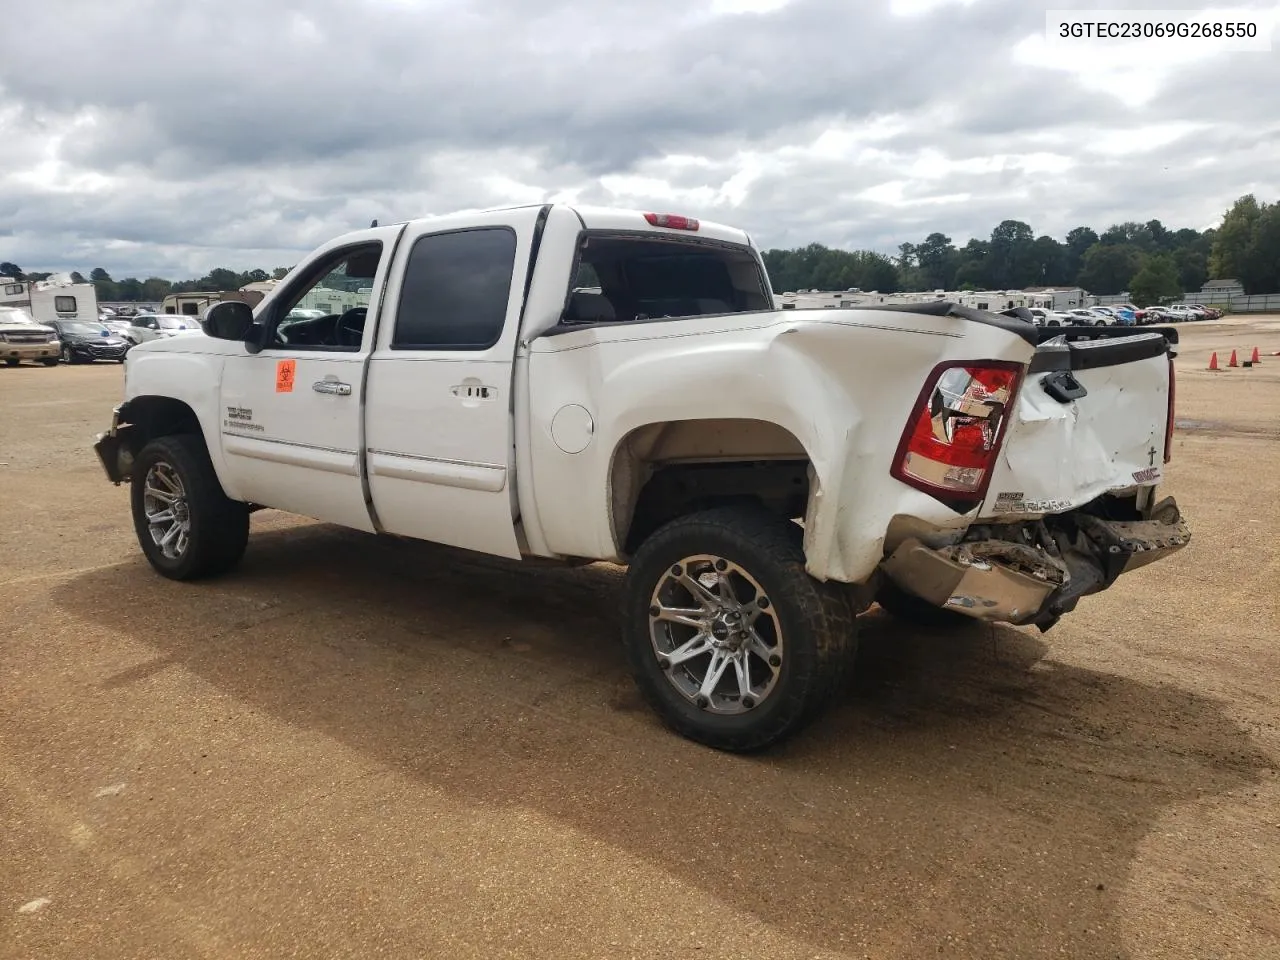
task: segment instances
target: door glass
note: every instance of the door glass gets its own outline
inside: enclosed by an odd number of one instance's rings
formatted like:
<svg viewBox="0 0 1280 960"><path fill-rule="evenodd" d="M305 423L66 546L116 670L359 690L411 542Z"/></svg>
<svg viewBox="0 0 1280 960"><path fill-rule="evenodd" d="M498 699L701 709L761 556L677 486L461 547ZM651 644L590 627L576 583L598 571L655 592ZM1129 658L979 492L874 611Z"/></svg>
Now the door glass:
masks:
<svg viewBox="0 0 1280 960"><path fill-rule="evenodd" d="M382 242L372 242L341 251L319 265L292 290L286 291L274 310L279 319L269 346L300 350L309 349L355 351L360 347L374 280L382 253Z"/></svg>

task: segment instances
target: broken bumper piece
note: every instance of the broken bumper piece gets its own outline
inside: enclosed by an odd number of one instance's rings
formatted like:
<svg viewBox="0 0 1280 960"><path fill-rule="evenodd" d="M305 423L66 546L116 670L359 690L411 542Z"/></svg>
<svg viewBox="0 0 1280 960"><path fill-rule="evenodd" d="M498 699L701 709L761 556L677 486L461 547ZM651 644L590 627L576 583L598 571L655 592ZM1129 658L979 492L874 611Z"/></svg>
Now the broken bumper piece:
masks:
<svg viewBox="0 0 1280 960"><path fill-rule="evenodd" d="M943 547L931 547L914 538L905 540L882 564L882 572L900 587L934 605L984 621L1039 625L1045 631L1065 612L1073 609L1080 597L1106 589L1122 574L1175 553L1189 542L1190 532L1172 500L1166 500L1153 512L1157 519L1117 522L1083 514L1066 515L1072 529L1055 531L1053 552L1042 547L1000 539L970 541Z"/></svg>

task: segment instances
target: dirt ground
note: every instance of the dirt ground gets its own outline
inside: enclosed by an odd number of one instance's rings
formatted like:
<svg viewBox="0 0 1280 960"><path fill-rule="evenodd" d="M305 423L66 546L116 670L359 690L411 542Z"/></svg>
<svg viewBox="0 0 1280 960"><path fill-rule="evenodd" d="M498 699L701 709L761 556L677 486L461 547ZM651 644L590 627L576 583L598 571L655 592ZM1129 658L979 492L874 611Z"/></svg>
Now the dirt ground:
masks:
<svg viewBox="0 0 1280 960"><path fill-rule="evenodd" d="M7 614L0 629L0 958L354 957L761 958L891 957L1280 958L1280 356L1280 317L1181 325L1175 456L1169 486L1193 526L1193 543L1175 558L1134 573L1042 635L1033 630L979 627L952 637L905 629L874 610L863 617L859 669L837 710L783 750L754 759L718 754L668 734L636 698L618 646L616 569L559 570L489 561L426 545L387 542L267 511L255 515L248 557L232 576L195 586L167 582L146 567L131 531L126 490L107 484L89 446L122 390L119 366L0 369L0 592ZM1210 350L1248 357L1256 344L1265 356L1261 368L1206 372Z"/></svg>

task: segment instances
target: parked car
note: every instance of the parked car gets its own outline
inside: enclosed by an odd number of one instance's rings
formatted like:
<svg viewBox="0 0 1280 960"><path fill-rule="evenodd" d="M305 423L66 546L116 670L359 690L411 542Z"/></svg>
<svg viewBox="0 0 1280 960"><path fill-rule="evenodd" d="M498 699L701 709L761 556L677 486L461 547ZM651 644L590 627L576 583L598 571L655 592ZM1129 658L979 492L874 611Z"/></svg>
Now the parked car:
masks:
<svg viewBox="0 0 1280 960"><path fill-rule="evenodd" d="M130 329L126 337L136 344L176 336L191 335L198 335L202 333L198 319L190 316L166 314L138 314L130 319Z"/></svg>
<svg viewBox="0 0 1280 960"><path fill-rule="evenodd" d="M447 544L488 555L574 564L601 560L628 565L617 613L635 683L665 722L685 736L727 751L755 751L792 735L841 692L854 661L858 615L877 601L892 616L954 628L977 621L1034 625L1043 630L1129 570L1179 551L1191 536L1174 500L1156 496L1171 450L1174 337L1156 332L1071 343L1025 319L940 301L806 311L776 310L761 253L743 230L676 215L546 204L422 219L354 231L321 245L255 307L227 300L209 306L204 337L155 339L129 352L123 396L95 447L109 481L130 484L134 529L152 569L175 581L215 575L236 566L249 544L249 512L264 505L362 531ZM365 303L281 328L281 322L317 289L356 282ZM337 549L324 562L346 570L359 554Z"/></svg>
<svg viewBox="0 0 1280 960"><path fill-rule="evenodd" d="M112 360L123 363L132 343L113 333L99 322L54 320L48 322L56 331L61 344L60 356L63 361L70 364L100 360Z"/></svg>
<svg viewBox="0 0 1280 960"><path fill-rule="evenodd" d="M1174 304L1167 308L1167 314L1171 319L1181 322L1188 322L1203 319L1201 315L1185 304Z"/></svg>
<svg viewBox="0 0 1280 960"><path fill-rule="evenodd" d="M1218 309L1200 304L1187 304L1194 310L1201 314L1204 319L1210 320L1219 319L1222 315L1222 311Z"/></svg>
<svg viewBox="0 0 1280 960"><path fill-rule="evenodd" d="M47 324L37 323L23 308L0 306L0 356L9 367L17 366L24 360L39 362L47 366L57 366L61 347L55 330Z"/></svg>
<svg viewBox="0 0 1280 960"><path fill-rule="evenodd" d="M1090 326L1114 325L1115 318L1107 314L1098 312L1090 308L1075 308L1066 312L1071 316L1073 325Z"/></svg>

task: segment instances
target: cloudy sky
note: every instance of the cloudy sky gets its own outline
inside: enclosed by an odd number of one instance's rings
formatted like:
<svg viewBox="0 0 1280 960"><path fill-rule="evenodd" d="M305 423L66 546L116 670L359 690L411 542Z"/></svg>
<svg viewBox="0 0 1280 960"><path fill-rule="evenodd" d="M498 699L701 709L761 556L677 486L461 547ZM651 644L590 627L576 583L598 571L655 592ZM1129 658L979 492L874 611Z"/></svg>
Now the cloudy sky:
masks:
<svg viewBox="0 0 1280 960"><path fill-rule="evenodd" d="M32 270L108 269L113 276L193 276L219 265L242 269L293 264L300 253L349 228L451 210L556 199L686 213L746 227L763 247L822 243L887 251L939 229L960 243L1011 216L1060 237L1071 227L1159 217L1169 226L1209 227L1242 192L1280 201L1280 2L1233 3L1273 38L1272 52L1216 51L1203 42L1154 40L1137 47L1047 43L1045 8L1206 8L1180 0L1092 3L1020 0L195 0L46 0L0 59L0 257Z"/></svg>

